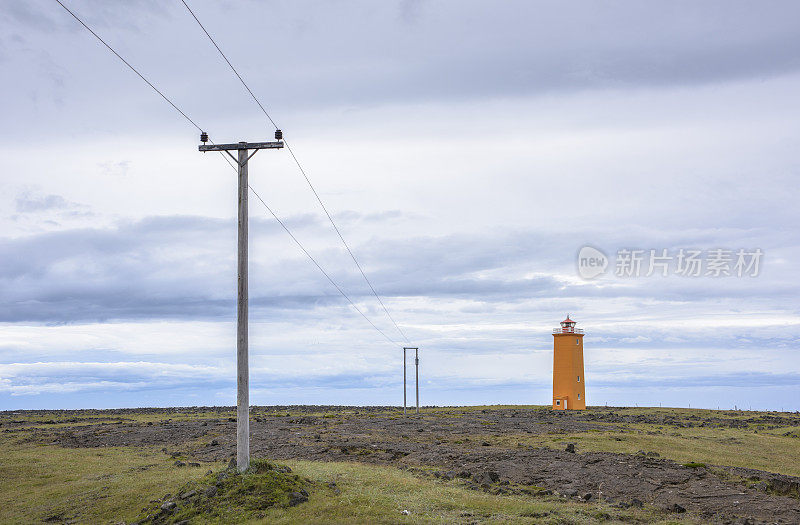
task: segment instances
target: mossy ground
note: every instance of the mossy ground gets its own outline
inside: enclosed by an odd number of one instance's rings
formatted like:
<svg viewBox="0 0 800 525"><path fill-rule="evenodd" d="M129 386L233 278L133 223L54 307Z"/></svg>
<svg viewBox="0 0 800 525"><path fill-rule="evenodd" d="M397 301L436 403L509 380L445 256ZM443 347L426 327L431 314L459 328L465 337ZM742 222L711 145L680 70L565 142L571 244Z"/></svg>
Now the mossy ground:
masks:
<svg viewBox="0 0 800 525"><path fill-rule="evenodd" d="M264 459L254 459L249 469L243 473L229 467L215 473L213 471L201 479L187 483L173 495L167 495L160 501L154 502L143 512L138 521L145 523L160 524L170 524L186 522L197 523L237 523L265 517L264 511L273 507L286 508L308 496L306 489L311 481L292 473L289 467L277 465Z"/></svg>

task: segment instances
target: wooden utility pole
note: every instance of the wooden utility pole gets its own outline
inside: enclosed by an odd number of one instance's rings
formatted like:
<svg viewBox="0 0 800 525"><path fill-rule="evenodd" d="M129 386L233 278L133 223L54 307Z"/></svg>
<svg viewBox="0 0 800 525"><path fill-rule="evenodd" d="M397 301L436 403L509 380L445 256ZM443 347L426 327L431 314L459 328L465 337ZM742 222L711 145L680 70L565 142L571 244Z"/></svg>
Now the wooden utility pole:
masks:
<svg viewBox="0 0 800 525"><path fill-rule="evenodd" d="M406 415L407 405L406 369L406 350L415 350L416 378L416 412L419 413L419 406L418 369L419 360L418 355L418 347L403 347L403 403L404 415Z"/></svg>
<svg viewBox="0 0 800 525"><path fill-rule="evenodd" d="M199 145L199 151L224 151L238 164L238 258L237 262L238 280L237 293L238 297L237 306L237 467L241 472L249 468L250 459L249 448L249 357L248 326L248 160L260 149L274 149L283 148L282 134L279 129L275 134L276 142L270 142L226 144ZM204 143L208 138L204 132L200 137ZM230 154L234 150L238 151L238 158ZM248 155L250 149L255 150Z"/></svg>
<svg viewBox="0 0 800 525"><path fill-rule="evenodd" d="M418 348L415 348L415 360L416 376L415 380L416 394L416 414L419 414L419 365Z"/></svg>

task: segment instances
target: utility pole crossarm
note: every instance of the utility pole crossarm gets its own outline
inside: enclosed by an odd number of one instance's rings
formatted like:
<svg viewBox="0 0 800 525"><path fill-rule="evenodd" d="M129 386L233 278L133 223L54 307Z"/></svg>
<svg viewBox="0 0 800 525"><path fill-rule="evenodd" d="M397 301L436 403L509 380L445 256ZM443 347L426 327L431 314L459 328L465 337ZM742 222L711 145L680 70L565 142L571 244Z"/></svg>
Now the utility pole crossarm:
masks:
<svg viewBox="0 0 800 525"><path fill-rule="evenodd" d="M212 151L246 150L271 149L279 149L284 147L284 141L272 141L270 142L252 142L254 143L243 142L232 144L223 144L199 145L199 151L203 152Z"/></svg>

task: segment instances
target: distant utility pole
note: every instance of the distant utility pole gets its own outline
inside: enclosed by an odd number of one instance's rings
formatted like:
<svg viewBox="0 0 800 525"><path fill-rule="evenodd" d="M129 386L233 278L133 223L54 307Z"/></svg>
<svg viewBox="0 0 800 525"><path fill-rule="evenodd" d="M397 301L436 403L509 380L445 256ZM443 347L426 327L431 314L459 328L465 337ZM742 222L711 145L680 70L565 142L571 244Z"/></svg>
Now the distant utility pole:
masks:
<svg viewBox="0 0 800 525"><path fill-rule="evenodd" d="M406 364L407 360L406 357L406 353L407 347L404 347L403 350L403 412L404 416L406 415L407 405L407 396L406 375Z"/></svg>
<svg viewBox="0 0 800 525"><path fill-rule="evenodd" d="M238 167L238 264L237 341L237 468L241 471L247 470L250 462L249 445L249 396L248 317L248 161L259 149L279 149L284 147L281 130L275 130L275 142L259 142L255 143L241 142L234 144L219 144L205 145L209 138L205 132L201 133L201 144L198 151L223 151L235 161ZM234 150L238 151L238 158L230 154ZM254 150L250 155L248 150Z"/></svg>
<svg viewBox="0 0 800 525"><path fill-rule="evenodd" d="M415 358L416 376L415 380L416 392L416 414L419 414L419 365L418 348L415 348Z"/></svg>
<svg viewBox="0 0 800 525"><path fill-rule="evenodd" d="M407 360L406 355L406 350L415 350L416 382L415 380L416 392L416 413L419 414L419 387L418 383L419 377L419 366L418 347L403 347L403 403L404 415L406 415L407 407L407 398L406 375L406 364Z"/></svg>

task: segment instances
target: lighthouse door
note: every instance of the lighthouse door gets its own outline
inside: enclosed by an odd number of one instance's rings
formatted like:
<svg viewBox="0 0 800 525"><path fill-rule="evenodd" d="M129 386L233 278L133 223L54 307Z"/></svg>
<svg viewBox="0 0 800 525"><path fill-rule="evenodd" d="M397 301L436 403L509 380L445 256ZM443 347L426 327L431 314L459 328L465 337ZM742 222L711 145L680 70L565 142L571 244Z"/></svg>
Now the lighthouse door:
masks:
<svg viewBox="0 0 800 525"><path fill-rule="evenodd" d="M567 410L568 409L567 402L567 398L564 398L563 401L564 406L564 410Z"/></svg>

